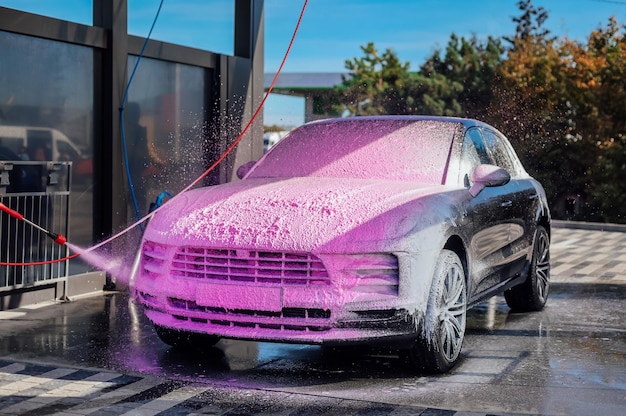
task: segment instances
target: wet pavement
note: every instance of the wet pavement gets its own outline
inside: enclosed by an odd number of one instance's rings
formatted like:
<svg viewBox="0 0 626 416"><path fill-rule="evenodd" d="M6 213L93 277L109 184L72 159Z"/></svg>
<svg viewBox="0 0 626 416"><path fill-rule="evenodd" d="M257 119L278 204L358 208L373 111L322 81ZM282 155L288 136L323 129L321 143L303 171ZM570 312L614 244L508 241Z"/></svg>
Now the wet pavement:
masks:
<svg viewBox="0 0 626 416"><path fill-rule="evenodd" d="M568 415L623 415L626 397L626 233L604 231L555 228L552 245L552 291L545 310L538 313L512 314L501 296L493 298L470 311L462 361L449 374L434 376L413 373L398 351L357 348L330 350L315 346L289 345L222 340L213 348L195 352L173 350L159 340L139 307L123 293L109 293L58 304L0 312L0 415L177 415L200 414L240 415L458 415L517 414Z"/></svg>

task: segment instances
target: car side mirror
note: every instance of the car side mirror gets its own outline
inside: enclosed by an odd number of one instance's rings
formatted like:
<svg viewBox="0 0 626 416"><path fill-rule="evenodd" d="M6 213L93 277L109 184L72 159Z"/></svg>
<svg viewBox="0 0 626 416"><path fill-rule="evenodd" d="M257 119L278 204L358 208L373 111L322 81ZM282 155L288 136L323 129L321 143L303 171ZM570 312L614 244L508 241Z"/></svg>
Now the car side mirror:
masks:
<svg viewBox="0 0 626 416"><path fill-rule="evenodd" d="M477 196L485 187L505 186L510 180L510 174L504 169L495 165L485 164L481 164L475 168L475 169L472 173L472 185L469 191L473 197Z"/></svg>
<svg viewBox="0 0 626 416"><path fill-rule="evenodd" d="M239 179L243 179L248 173L256 163L256 161L250 161L238 167L236 174Z"/></svg>

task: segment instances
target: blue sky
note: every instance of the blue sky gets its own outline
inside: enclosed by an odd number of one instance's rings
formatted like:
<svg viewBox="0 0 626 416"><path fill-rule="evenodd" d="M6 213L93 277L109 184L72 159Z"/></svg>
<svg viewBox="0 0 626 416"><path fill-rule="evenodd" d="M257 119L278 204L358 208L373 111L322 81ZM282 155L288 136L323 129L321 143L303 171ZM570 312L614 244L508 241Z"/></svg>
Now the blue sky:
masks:
<svg viewBox="0 0 626 416"><path fill-rule="evenodd" d="M289 58L283 70L287 72L343 72L345 60L363 56L359 47L373 41L380 50L392 48L403 62L409 62L415 71L435 49L445 47L451 33L468 37L474 34L483 39L490 35L498 37L513 34L516 29L511 17L520 15L515 0L309 0L302 24ZM152 38L227 54L233 53L233 0L165 0ZM543 6L550 14L545 26L556 36L564 36L583 41L593 29L606 24L610 16L615 16L619 22L626 23L626 0L533 0L534 6ZM265 73L274 73L278 68L296 24L304 0L265 0ZM87 24L91 24L91 0L0 0L0 5ZM298 124L302 123L303 103L295 98L272 97L265 106L265 124ZM129 0L129 32L143 37L147 34L161 0Z"/></svg>

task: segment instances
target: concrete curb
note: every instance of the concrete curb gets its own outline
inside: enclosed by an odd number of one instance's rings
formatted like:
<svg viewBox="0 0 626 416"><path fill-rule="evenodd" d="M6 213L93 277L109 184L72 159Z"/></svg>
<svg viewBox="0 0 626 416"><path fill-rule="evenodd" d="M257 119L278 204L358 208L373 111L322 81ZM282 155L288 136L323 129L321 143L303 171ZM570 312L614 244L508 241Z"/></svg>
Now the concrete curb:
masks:
<svg viewBox="0 0 626 416"><path fill-rule="evenodd" d="M600 231L619 232L626 232L626 224L601 223L585 222L574 221L552 220L551 223L552 227L557 228L577 229L592 230Z"/></svg>

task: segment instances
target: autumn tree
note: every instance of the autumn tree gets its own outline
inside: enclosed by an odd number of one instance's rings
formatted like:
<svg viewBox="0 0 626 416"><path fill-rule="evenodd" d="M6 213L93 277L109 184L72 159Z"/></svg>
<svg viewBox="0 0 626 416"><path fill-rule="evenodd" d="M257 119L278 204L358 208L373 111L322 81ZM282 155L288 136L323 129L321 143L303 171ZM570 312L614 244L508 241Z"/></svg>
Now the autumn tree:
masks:
<svg viewBox="0 0 626 416"><path fill-rule="evenodd" d="M626 194L623 184L626 171L626 38L624 27L611 17L607 25L592 32L585 43L552 37L544 25L549 15L543 7L536 7L531 0L519 0L517 5L521 14L514 18L515 34L501 39L488 38L485 43L475 37L465 38L452 34L444 50L436 50L416 72L410 72L408 63L401 62L393 51L388 49L381 54L372 42L361 48L365 56L345 62L350 74L335 92L343 101L341 108L354 115L375 114L426 114L469 117L486 121L506 133L530 174L536 177L545 186L555 218L626 222ZM574 209L565 205L575 200Z"/></svg>
<svg viewBox="0 0 626 416"><path fill-rule="evenodd" d="M574 123L575 110L567 96L569 84L567 77L568 66L559 43L544 26L548 16L543 7L535 7L531 0L518 1L520 16L513 19L516 24L515 36L503 38L508 44L505 58L497 71L498 82L494 85L494 94L487 120L506 133L530 174L540 180L546 189L551 205L557 208L567 198L585 198L587 193L585 175L595 157L585 148L589 145L572 134L571 128Z"/></svg>
<svg viewBox="0 0 626 416"><path fill-rule="evenodd" d="M626 38L623 25L618 24L615 18L610 18L607 25L591 32L586 45L568 41L565 45L567 49L569 63L567 76L570 83L568 90L568 98L573 104L576 114L572 128L572 133L593 148L594 162L588 171L591 205L596 208L601 219L606 221L617 222L626 222L626 197L623 184L626 173L626 89Z"/></svg>

